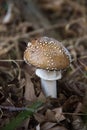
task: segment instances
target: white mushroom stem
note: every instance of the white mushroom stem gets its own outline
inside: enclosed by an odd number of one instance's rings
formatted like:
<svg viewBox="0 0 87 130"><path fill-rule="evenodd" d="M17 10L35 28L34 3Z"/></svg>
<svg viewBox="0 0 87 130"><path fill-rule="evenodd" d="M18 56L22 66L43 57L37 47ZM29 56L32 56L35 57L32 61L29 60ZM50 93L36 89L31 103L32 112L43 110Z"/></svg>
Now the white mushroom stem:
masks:
<svg viewBox="0 0 87 130"><path fill-rule="evenodd" d="M44 93L47 97L50 96L56 98L57 96L57 92L56 81L55 80L49 81L51 80L47 80L41 79L41 81L42 89Z"/></svg>
<svg viewBox="0 0 87 130"><path fill-rule="evenodd" d="M61 71L50 71L41 69L37 69L36 71L36 75L40 77L41 79L41 86L43 91L46 96L46 97L50 96L54 98L57 98L57 89L56 80L61 79Z"/></svg>

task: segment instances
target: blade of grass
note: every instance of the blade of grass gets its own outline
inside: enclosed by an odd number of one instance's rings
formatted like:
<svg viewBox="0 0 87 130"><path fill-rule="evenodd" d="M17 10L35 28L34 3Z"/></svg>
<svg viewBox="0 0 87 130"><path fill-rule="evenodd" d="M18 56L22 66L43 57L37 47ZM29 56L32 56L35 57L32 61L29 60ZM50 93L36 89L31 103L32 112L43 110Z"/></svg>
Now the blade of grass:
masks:
<svg viewBox="0 0 87 130"><path fill-rule="evenodd" d="M9 123L4 127L3 126L2 130L13 130L17 128L26 118L28 118L34 114L35 111L36 113L36 111L43 103L38 101L36 102L28 108L31 110L29 110L23 111L18 114L16 118L15 118Z"/></svg>

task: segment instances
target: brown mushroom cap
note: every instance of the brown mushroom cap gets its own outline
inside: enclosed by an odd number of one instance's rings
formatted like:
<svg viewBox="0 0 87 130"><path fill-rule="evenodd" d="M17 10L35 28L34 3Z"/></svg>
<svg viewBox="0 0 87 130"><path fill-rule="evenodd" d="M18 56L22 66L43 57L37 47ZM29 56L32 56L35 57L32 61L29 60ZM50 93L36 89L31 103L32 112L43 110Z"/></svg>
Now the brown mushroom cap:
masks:
<svg viewBox="0 0 87 130"><path fill-rule="evenodd" d="M34 65L34 66L42 69L53 70L59 70L67 68L70 64L71 60L71 58L70 54L66 48L62 45L62 43L52 38L44 37L40 37L42 38L38 38L37 40L32 40L32 41L28 43L28 46L24 53L24 60L28 63Z"/></svg>

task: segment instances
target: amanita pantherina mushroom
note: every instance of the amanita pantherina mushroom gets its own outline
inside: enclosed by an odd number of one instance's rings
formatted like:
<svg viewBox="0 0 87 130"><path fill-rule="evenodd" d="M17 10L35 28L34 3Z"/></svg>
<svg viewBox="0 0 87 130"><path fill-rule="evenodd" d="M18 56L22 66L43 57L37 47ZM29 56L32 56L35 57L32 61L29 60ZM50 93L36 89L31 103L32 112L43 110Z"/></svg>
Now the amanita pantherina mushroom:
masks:
<svg viewBox="0 0 87 130"><path fill-rule="evenodd" d="M65 69L66 68L70 65L71 59L70 53L68 51L62 44L62 43L52 38L45 37L41 37L36 40L32 40L32 41L28 43L28 46L24 53L24 59L27 63L31 64L36 67L37 67L36 71L36 75L40 77L41 79L41 84L43 91L46 96L50 96L56 98L57 96L57 91L56 80L61 79L61 70Z"/></svg>

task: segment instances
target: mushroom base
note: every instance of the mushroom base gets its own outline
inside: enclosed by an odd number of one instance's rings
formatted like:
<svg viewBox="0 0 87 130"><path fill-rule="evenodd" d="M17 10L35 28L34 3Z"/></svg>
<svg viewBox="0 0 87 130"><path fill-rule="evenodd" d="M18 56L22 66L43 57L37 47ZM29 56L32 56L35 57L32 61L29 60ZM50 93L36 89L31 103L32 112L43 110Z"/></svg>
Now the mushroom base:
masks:
<svg viewBox="0 0 87 130"><path fill-rule="evenodd" d="M36 70L36 75L40 77L41 79L41 86L43 91L46 96L46 97L50 96L54 98L57 98L57 89L56 80L61 79L61 71L51 71L39 69Z"/></svg>
<svg viewBox="0 0 87 130"><path fill-rule="evenodd" d="M54 98L58 97L57 96L57 89L56 80L53 80L53 81L41 79L41 85L43 93L47 96L46 97L50 96Z"/></svg>

